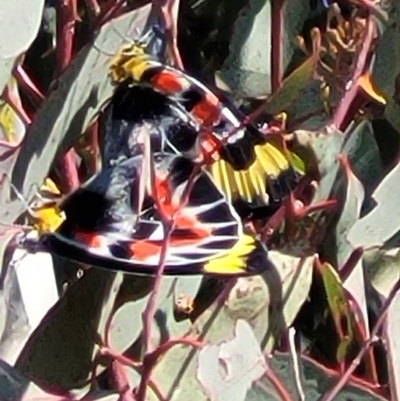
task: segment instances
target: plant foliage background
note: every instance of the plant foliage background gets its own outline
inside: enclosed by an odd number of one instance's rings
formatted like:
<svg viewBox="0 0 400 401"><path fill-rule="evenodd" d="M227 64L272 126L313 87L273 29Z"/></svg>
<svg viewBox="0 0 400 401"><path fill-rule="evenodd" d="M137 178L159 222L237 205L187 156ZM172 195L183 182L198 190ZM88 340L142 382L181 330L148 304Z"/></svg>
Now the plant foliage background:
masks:
<svg viewBox="0 0 400 401"><path fill-rule="evenodd" d="M30 1L16 0L0 5L0 175L1 269L0 284L0 400L232 400L398 400L400 396L399 297L400 167L399 163L400 5L394 0L343 0L333 4L326 0L184 0L143 1L93 0ZM261 275L246 278L164 277L156 286L152 277L145 278L86 267L43 253L31 254L17 246L19 233L45 229L56 217L38 207L38 194L49 196L42 183L51 176L61 194L68 194L99 169L98 117L113 92L107 73L111 58L120 46L144 33L157 15L164 19L174 59L190 73L227 92L248 114L275 127L301 155L308 172L302 183L260 229L275 267Z"/></svg>

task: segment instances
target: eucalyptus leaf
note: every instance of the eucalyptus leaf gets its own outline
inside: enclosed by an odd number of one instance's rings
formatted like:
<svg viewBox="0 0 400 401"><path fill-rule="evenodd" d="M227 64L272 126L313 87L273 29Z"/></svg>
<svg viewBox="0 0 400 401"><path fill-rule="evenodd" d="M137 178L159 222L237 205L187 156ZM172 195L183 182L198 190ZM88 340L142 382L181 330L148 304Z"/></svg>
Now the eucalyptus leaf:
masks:
<svg viewBox="0 0 400 401"><path fill-rule="evenodd" d="M251 325L255 338L262 349L271 350L277 338L293 321L306 298L311 284L313 258L306 259L303 264L299 263L300 259L270 251L270 257L276 267L260 276L235 279L222 294L224 301L217 299L195 322L187 336L199 338L206 344L217 345L230 340L234 334L238 320L246 321ZM189 346L178 345L169 350L154 370L154 379L165 392L170 400L185 400L190 395L200 401L209 399L199 382L195 379L198 363L199 351Z"/></svg>
<svg viewBox="0 0 400 401"><path fill-rule="evenodd" d="M311 16L312 14L309 2L299 2L296 0L285 0L283 3L283 9L281 17L282 23L281 43L282 45L281 49L282 55L281 66L281 70L285 71L292 60L294 55L299 49L296 40L295 41L296 36L300 34L307 18Z"/></svg>
<svg viewBox="0 0 400 401"><path fill-rule="evenodd" d="M11 77L12 69L18 57L26 51L34 40L38 32L41 22L44 4L44 0L33 1L28 3L22 0L17 0L12 3L7 2L2 5L2 11L0 17L0 93L3 92L4 87Z"/></svg>
<svg viewBox="0 0 400 401"><path fill-rule="evenodd" d="M340 216L336 225L335 236L336 248L336 260L339 271L343 268L355 249L355 247L351 245L347 239L347 235L350 229L359 218L365 194L364 187L351 170L350 166L346 163L344 167L346 175L346 191L344 203ZM364 320L364 329L366 333L369 333L366 292L363 264L360 258L346 279L343 284L344 288L350 293L356 302Z"/></svg>
<svg viewBox="0 0 400 401"><path fill-rule="evenodd" d="M0 99L0 172L4 174L9 174L13 169L17 156L26 133L26 129L25 125L12 106L4 100ZM16 104L15 106L23 109L20 97L16 80L12 78L10 78L6 85Z"/></svg>
<svg viewBox="0 0 400 401"><path fill-rule="evenodd" d="M45 384L51 384L65 390L85 388L92 369L93 356L95 351L95 344L104 329L107 311L112 310L112 305L115 301L114 282L118 275L102 270L93 268L85 273L83 277L70 287L64 295L45 317L37 329L33 332L15 364L28 377L35 378Z"/></svg>
<svg viewBox="0 0 400 401"><path fill-rule="evenodd" d="M372 197L377 204L369 213L354 224L348 234L348 239L355 247L362 246L365 248L378 247L383 246L385 242L389 240L399 231L400 223L400 210L398 207L400 199L400 192L397 184L400 178L400 164L398 163L384 178L373 193Z"/></svg>
<svg viewBox="0 0 400 401"><path fill-rule="evenodd" d="M39 399L45 401L55 401L60 399L59 394L47 392L23 376L19 370L0 359L0 399L3 401L12 401L16 400L27 401L35 399Z"/></svg>
<svg viewBox="0 0 400 401"><path fill-rule="evenodd" d="M400 72L400 50L396 44L400 39L400 5L396 2L391 2L387 4L389 19L385 26L381 25L383 32L381 39L374 54L374 62L372 65L372 77L378 88L384 95L388 103L385 110L385 116L396 129L400 132L400 107L398 101L398 85L396 85L396 80Z"/></svg>
<svg viewBox="0 0 400 401"><path fill-rule="evenodd" d="M391 303L387 313L387 323L385 326L384 338L388 355L387 361L389 373L389 379L391 386L392 397L399 397L400 393L400 343L398 334L400 329L400 320L398 312L400 305L400 293L398 292Z"/></svg>
<svg viewBox="0 0 400 401"><path fill-rule="evenodd" d="M241 11L235 24L229 50L230 50L229 57L226 59L218 76L232 91L235 97L251 97L255 98L269 94L271 90L271 28L271 0L250 0ZM260 47L260 41L264 44Z"/></svg>
<svg viewBox="0 0 400 401"><path fill-rule="evenodd" d="M283 81L280 88L273 94L266 104L266 111L271 114L277 114L284 111L287 111L291 104L300 98L307 85L315 72L317 59L312 56L307 59L286 78Z"/></svg>
<svg viewBox="0 0 400 401"><path fill-rule="evenodd" d="M142 333L144 313L149 300L149 296L152 289L151 285L152 281L140 276L129 275L125 275L123 283L116 301L117 307L107 316L110 320L110 330L108 334L109 346L116 352L124 352L134 345ZM151 343L153 348L157 347L163 337L160 333L160 324L164 330L166 320L170 318L169 313L166 317L163 312L172 302L172 295L176 279L169 277L163 277L159 290L157 294L156 305L157 309L154 321L152 339ZM146 288L146 284L148 284L146 291L142 293L143 288Z"/></svg>
<svg viewBox="0 0 400 401"><path fill-rule="evenodd" d="M336 226L336 234L335 232L337 251L337 265L340 270L346 262L355 248L350 244L347 238L347 235L351 228L359 218L363 201L364 200L365 192L363 185L361 183L351 170L349 163L344 167L347 179L346 186L346 190L343 208Z"/></svg>
<svg viewBox="0 0 400 401"><path fill-rule="evenodd" d="M254 382L264 375L267 368L262 352L249 324L243 320L237 320L233 338L229 341L224 342L218 345L207 345L203 347L199 353L198 358L197 378L205 389L210 398L216 401L223 401L228 399L234 401L244 401L247 393ZM228 371L229 375L224 374L224 368ZM246 344L245 348L242 346Z"/></svg>
<svg viewBox="0 0 400 401"><path fill-rule="evenodd" d="M388 296L395 282L400 279L400 247L386 248L388 249L376 247L364 251L363 262L366 274L373 287L381 296L386 297Z"/></svg>
<svg viewBox="0 0 400 401"><path fill-rule="evenodd" d="M373 129L371 123L367 120L362 120L347 132L342 152L347 155L355 174L361 181L367 190L371 190L376 184L378 179L382 178L384 170L378 146L375 139Z"/></svg>
<svg viewBox="0 0 400 401"><path fill-rule="evenodd" d="M299 355L299 367L301 384L304 391L306 400L314 401L321 399L333 386L341 377L340 373L328 369L304 356ZM296 376L292 368L291 355L280 353L276 353L269 363L278 377L280 381L290 393L295 397L297 393ZM384 401L385 399L376 394L364 384L358 384L351 379L339 392L334 399L336 401L361 400L359 401ZM270 400L280 400L276 396L272 398L264 398ZM265 388L260 386L262 391ZM272 387L269 383L267 387Z"/></svg>
<svg viewBox="0 0 400 401"><path fill-rule="evenodd" d="M40 187L48 173L57 153L61 149L65 150L74 143L96 117L112 94L113 88L108 77L108 67L112 56L124 42L119 32L126 32L134 26L137 30L136 39L141 35L152 7L148 5L122 16L110 22L102 27L93 44L89 44L82 49L60 78L57 87L46 100L37 114L34 122L29 128L26 140L23 145L13 172L13 181L28 202L32 199L36 188ZM21 212L22 206L11 205L10 212L7 216L0 216L2 221L13 223Z"/></svg>
<svg viewBox="0 0 400 401"><path fill-rule="evenodd" d="M2 282L2 298L5 302L6 310L4 314L6 318L4 330L0 338L0 357L9 363L15 363L21 351L25 345L30 335L39 324L48 311L58 301L58 293L55 280L52 258L48 253L40 252L32 254L18 248L14 250L7 266L3 266L4 278ZM40 275L36 274L40 269Z"/></svg>
<svg viewBox="0 0 400 401"><path fill-rule="evenodd" d="M20 399L23 395L29 384L29 380L28 380L15 368L10 365L4 361L0 359L0 399L5 401L9 400Z"/></svg>

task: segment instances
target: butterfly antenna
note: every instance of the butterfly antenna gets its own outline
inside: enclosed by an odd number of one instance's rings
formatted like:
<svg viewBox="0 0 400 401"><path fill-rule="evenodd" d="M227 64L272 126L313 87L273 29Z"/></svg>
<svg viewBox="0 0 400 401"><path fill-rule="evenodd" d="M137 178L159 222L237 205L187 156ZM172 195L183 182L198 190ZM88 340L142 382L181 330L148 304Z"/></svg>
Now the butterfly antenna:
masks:
<svg viewBox="0 0 400 401"><path fill-rule="evenodd" d="M116 34L118 38L122 40L124 43L133 44L134 41L130 38L129 37L124 35L116 28L115 24L112 23L110 26L110 29ZM103 54L104 54L109 57L114 57L116 53L111 53L104 50L99 47L94 43L93 46L96 50Z"/></svg>
<svg viewBox="0 0 400 401"><path fill-rule="evenodd" d="M17 229L28 230L32 230L32 227L28 225L15 224L9 223L0 222L0 226L12 228L18 231L20 231ZM2 234L4 233L0 234L0 238L4 235Z"/></svg>
<svg viewBox="0 0 400 401"><path fill-rule="evenodd" d="M114 24L113 25L112 23L111 28L116 35L126 43L131 44L133 43L133 41L130 37L123 34L116 28Z"/></svg>
<svg viewBox="0 0 400 401"><path fill-rule="evenodd" d="M139 40L140 43L147 46L154 35L154 33L153 29L149 29L146 33L141 36Z"/></svg>

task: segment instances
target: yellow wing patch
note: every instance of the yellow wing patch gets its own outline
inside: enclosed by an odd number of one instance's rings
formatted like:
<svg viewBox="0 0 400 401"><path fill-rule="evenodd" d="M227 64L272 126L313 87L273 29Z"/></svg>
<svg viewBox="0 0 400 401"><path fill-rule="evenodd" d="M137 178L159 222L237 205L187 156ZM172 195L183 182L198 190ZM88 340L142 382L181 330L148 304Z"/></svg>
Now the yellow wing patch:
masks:
<svg viewBox="0 0 400 401"><path fill-rule="evenodd" d="M54 232L61 224L65 219L65 214L59 209L57 201L52 199L48 201L44 200L41 204L32 207L34 214L32 217L33 221L33 226L41 235L45 232ZM61 196L61 193L54 182L51 179L47 178L44 183L40 189L40 192L45 194L47 196L55 197L57 198Z"/></svg>
<svg viewBox="0 0 400 401"><path fill-rule="evenodd" d="M43 234L45 232L54 232L61 224L65 220L65 215L61 212L56 203L51 203L39 207L34 209L35 215L33 218L34 221L33 226L39 233L39 234Z"/></svg>
<svg viewBox="0 0 400 401"><path fill-rule="evenodd" d="M119 84L130 78L131 78L135 81L139 81L149 65L150 58L145 51L145 46L138 44L132 44L121 47L117 54L112 61L109 68L109 75L113 84Z"/></svg>
<svg viewBox="0 0 400 401"><path fill-rule="evenodd" d="M256 248L256 242L254 238L248 235L243 235L231 250L225 255L211 260L204 265L204 273L227 275L244 274L246 273L247 261L248 257Z"/></svg>
<svg viewBox="0 0 400 401"><path fill-rule="evenodd" d="M238 198L242 199L250 203L257 199L261 200L264 204L268 204L267 186L268 178L278 178L280 174L290 168L289 158L285 153L272 144L268 142L262 145L257 145L254 149L256 156L254 163L246 170L236 170L228 163L222 159L215 162L209 167L209 169L217 185L225 194L229 202Z"/></svg>

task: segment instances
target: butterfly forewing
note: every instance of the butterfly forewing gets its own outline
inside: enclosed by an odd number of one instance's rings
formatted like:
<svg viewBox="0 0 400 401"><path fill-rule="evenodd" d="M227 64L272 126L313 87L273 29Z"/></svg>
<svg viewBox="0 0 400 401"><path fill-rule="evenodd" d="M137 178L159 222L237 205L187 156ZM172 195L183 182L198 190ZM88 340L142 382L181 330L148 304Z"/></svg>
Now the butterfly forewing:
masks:
<svg viewBox="0 0 400 401"><path fill-rule="evenodd" d="M199 126L181 106L166 96L155 91L149 87L133 86L127 82L120 85L116 90L111 102L104 112L100 129L101 152L103 156L103 166L110 166L119 162L124 159L136 156L142 153L141 149L138 145L138 137L144 125L148 125L151 145L153 153L161 151L184 155L192 154L197 145Z"/></svg>
<svg viewBox="0 0 400 401"><path fill-rule="evenodd" d="M196 78L177 68L165 64L148 54L136 52L135 56L123 61L117 57L115 61L124 72L118 82L129 80L140 87L150 89L168 98L168 102L184 109L190 120L209 133L202 138L189 132L184 136L182 129L176 136L164 130L163 134L165 138L174 137L177 152L197 161L209 160L206 143L216 141L220 144L215 157L215 152L207 167L218 186L232 202L240 201L253 206L275 204L281 201L296 185L301 171L296 171L291 162L291 153L264 135L253 125L243 123L245 117L224 97L212 90ZM182 114L176 120L182 121Z"/></svg>

